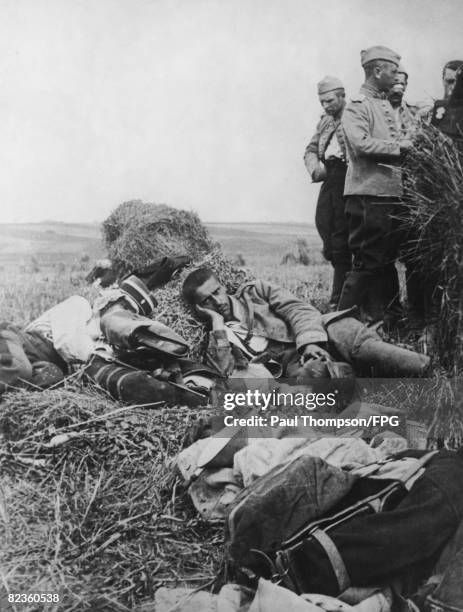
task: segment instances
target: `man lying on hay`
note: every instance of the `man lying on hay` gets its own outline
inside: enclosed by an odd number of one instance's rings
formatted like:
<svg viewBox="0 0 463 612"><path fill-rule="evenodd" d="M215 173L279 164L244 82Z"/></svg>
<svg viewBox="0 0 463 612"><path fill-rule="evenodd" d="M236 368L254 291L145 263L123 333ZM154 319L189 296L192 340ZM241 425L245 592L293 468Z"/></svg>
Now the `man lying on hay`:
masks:
<svg viewBox="0 0 463 612"><path fill-rule="evenodd" d="M354 370L358 373L380 376L422 376L427 370L431 361L427 356L384 342L374 329L367 327L355 318L355 308L323 315L313 306L297 298L285 289L270 284L262 280L250 281L241 286L234 295L229 295L212 269L199 267L187 276L183 285L183 297L194 307L198 317L209 322L210 329L205 361L222 375L229 376L241 372L243 377L252 376L253 364L266 365L268 376L296 378L297 382L302 384L315 378L349 378ZM259 377L263 378L262 367L259 367Z"/></svg>
<svg viewBox="0 0 463 612"><path fill-rule="evenodd" d="M213 375L205 367L186 358L189 348L184 338L162 323L149 318L157 304L148 288L137 276L133 275L123 281L119 288L103 292L92 306L84 297L75 295L54 306L21 331L8 323L0 323L0 392L8 387L26 384L38 388L48 388L58 384L77 367L82 368L86 378L109 392L114 399L137 404L191 404L206 403L205 395L198 391L197 376L202 374Z"/></svg>

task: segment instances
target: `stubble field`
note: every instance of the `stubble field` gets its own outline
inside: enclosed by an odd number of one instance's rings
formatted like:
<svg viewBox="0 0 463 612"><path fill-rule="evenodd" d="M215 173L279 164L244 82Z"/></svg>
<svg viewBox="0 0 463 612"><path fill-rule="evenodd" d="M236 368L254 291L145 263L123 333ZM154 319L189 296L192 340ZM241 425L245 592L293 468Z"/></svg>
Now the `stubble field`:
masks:
<svg viewBox="0 0 463 612"><path fill-rule="evenodd" d="M121 405L90 386L83 386L79 376L72 376L62 387L41 392L22 389L5 395L0 404L0 610L19 612L117 612L122 611L155 612L153 600L158 588L178 586L212 589L226 581L223 563L223 525L207 523L195 512L184 485L172 464L179 450L188 444L191 428L209 415L203 410L184 407L150 409ZM104 256L97 225L47 224L24 226L0 226L0 319L22 326L59 301L75 293L91 298L99 291L85 283L85 277L96 258ZM240 254L252 274L285 287L324 311L329 297L331 269L320 254L321 244L312 225L273 225L215 224L208 228L232 261ZM420 398L405 385L396 393L368 399L392 406L408 404L423 414L425 403L431 411L428 421L435 429L440 423L451 436L462 436L463 408L453 389L443 376L432 393ZM296 239L305 238L310 265L279 265L283 256L291 251L297 256ZM8 594L53 594L60 600L42 604L9 602Z"/></svg>
<svg viewBox="0 0 463 612"><path fill-rule="evenodd" d="M61 388L40 392L22 390L4 395L0 408L0 611L68 612L78 610L109 612L131 610L153 612L153 596L160 586L212 587L222 568L222 526L205 523L195 512L184 487L171 463L186 441L190 427L206 414L200 411L184 408L149 410L122 406L94 389L82 386L79 378L73 377ZM26 226L0 226L0 320L23 326L57 302L75 293L91 298L98 290L85 284L85 277L95 259L104 255L98 227L46 223ZM253 274L284 286L323 309L329 296L330 268L321 258L319 240L312 226L293 225L239 225L217 224L208 227L231 260L240 254ZM297 253L296 238L307 239L311 265L280 265L281 258L290 251ZM59 602L16 604L7 600L9 594L30 594L51 593ZM57 447L50 446L53 440L61 441Z"/></svg>

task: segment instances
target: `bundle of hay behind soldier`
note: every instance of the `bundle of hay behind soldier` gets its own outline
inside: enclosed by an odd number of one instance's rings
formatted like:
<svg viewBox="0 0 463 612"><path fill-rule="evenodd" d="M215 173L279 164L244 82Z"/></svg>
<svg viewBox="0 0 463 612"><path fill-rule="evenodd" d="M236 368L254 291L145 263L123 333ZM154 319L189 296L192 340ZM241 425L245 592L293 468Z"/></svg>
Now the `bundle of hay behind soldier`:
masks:
<svg viewBox="0 0 463 612"><path fill-rule="evenodd" d="M454 103L462 79L463 61L455 60L446 63L443 70L444 99L427 108L420 108L408 104L404 99L409 76L400 62L400 55L387 47L375 46L361 52L361 63L365 73L365 80L359 94L346 103L344 86L337 77L327 76L318 83L318 96L324 112L304 155L305 164L313 182L322 182L316 209L315 223L323 243L323 254L333 267L333 276L330 311L359 306L364 321L383 321L391 325L403 319L398 273L395 264L402 252L402 260L405 265L408 308L408 321L421 328L430 322L433 289L423 273L407 255L406 243L414 238L402 227L400 219L406 205L403 189L401 163L414 146L413 137L420 125L432 123L449 136L461 138L463 123L460 104Z"/></svg>

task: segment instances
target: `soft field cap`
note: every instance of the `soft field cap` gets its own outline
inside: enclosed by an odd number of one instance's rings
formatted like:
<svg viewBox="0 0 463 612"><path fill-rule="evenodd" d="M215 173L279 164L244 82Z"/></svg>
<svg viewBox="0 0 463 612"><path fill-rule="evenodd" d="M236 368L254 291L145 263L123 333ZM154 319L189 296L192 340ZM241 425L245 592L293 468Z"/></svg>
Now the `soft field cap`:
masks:
<svg viewBox="0 0 463 612"><path fill-rule="evenodd" d="M326 76L318 83L317 87L318 91L318 95L324 94L337 89L344 89L344 85L339 78L332 76Z"/></svg>
<svg viewBox="0 0 463 612"><path fill-rule="evenodd" d="M384 46L374 46L360 52L361 58L361 65L364 66L368 63L375 60L381 60L388 61L395 64L399 66L401 57L398 53Z"/></svg>

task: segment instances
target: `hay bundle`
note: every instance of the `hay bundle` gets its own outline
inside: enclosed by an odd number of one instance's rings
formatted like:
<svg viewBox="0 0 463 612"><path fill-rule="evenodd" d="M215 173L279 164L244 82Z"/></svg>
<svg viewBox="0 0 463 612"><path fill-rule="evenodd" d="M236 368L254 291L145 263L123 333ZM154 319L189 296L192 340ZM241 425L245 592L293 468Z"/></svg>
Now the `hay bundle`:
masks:
<svg viewBox="0 0 463 612"><path fill-rule="evenodd" d="M158 306L152 316L167 325L186 339L190 345L192 358L199 358L204 347L205 331L204 324L197 321L192 310L184 301L181 294L183 281L190 272L199 267L208 267L216 273L219 280L229 292L234 292L241 283L252 278L249 272L237 267L223 255L220 249L216 248L210 253L194 262L163 287L155 292L155 296L158 302Z"/></svg>
<svg viewBox="0 0 463 612"><path fill-rule="evenodd" d="M310 260L311 260L310 256L309 247L306 239L302 238L298 238L296 242L298 251L299 262L306 266L310 265Z"/></svg>
<svg viewBox="0 0 463 612"><path fill-rule="evenodd" d="M283 256L280 262L280 265L295 265L299 262L298 261L295 255L291 252L286 252Z"/></svg>
<svg viewBox="0 0 463 612"><path fill-rule="evenodd" d="M0 499L2 506L0 566L9 568L0 592L0 609L7 610L11 607L3 598L6 592L41 592L60 593L59 610L97 610L110 612L132 609L143 600L152 599L154 591L165 582L193 586L207 582L217 574L220 552L214 544L220 537L218 529L206 525L198 518L171 467L171 461L181 447L187 428L200 413L184 408L149 411L115 404L90 391L65 390L7 393L0 405L0 430L3 435L0 451Z"/></svg>
<svg viewBox="0 0 463 612"><path fill-rule="evenodd" d="M296 247L295 251L289 251L284 254L280 262L280 265L293 265L300 264L306 266L312 265L312 259L308 243L306 239L300 237L296 239Z"/></svg>
<svg viewBox="0 0 463 612"><path fill-rule="evenodd" d="M157 258L168 255L185 254L197 259L213 249L213 242L206 227L202 223L196 213L173 208L163 204L156 204L144 203L138 199L120 204L103 223L102 229L104 242L109 256L119 273L125 273L148 264Z"/></svg>
<svg viewBox="0 0 463 612"><path fill-rule="evenodd" d="M436 312L438 332L438 351L442 365L449 371L461 370L463 363L463 170L462 165L463 157L457 146L433 127L424 127L417 137L416 148L408 155L405 167L406 171L405 190L407 205L405 212L405 226L412 239L408 245L408 257L413 260L425 279L432 279L431 286Z"/></svg>

